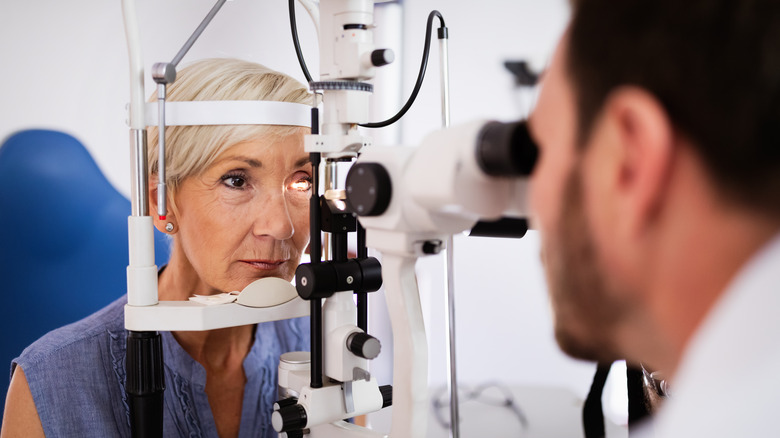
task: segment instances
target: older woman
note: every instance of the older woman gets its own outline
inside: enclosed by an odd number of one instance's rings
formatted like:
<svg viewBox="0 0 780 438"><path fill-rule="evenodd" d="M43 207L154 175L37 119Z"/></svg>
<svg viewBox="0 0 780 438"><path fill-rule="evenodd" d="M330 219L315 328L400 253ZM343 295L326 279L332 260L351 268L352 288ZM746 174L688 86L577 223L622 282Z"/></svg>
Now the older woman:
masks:
<svg viewBox="0 0 780 438"><path fill-rule="evenodd" d="M211 294L240 290L258 278L272 276L291 280L308 240L308 209L312 169L302 145L306 127L266 126L188 126L168 128L166 135L166 182L169 189L167 218L155 221L155 226L173 237L170 261L159 273L158 287L160 300L185 300L193 294ZM164 436L276 436L269 423L277 386L276 369L280 353L308 348L308 319L300 319L200 332L163 332L166 389L164 397ZM125 333L123 311L125 296L90 317L50 333L31 345L14 362L5 416L2 436L129 436L129 416L124 391ZM307 103L311 100L304 86L289 77L256 64L233 60L205 60L183 69L169 91L169 100L259 100ZM156 130L150 130L149 164L152 174L157 172ZM157 198L154 187L150 194L152 212Z"/></svg>

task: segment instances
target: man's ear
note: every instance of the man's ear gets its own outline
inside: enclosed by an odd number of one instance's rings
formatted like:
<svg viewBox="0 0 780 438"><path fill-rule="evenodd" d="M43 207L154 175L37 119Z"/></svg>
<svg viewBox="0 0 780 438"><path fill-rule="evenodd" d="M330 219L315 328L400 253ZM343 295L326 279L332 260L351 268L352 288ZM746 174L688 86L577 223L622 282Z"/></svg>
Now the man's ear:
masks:
<svg viewBox="0 0 780 438"><path fill-rule="evenodd" d="M674 129L664 107L653 95L639 88L633 87L621 87L610 94L605 105L605 114L614 130L618 159L616 186L619 203L619 208L628 232L635 235L642 233L654 220L664 200L668 179L673 163L675 140Z"/></svg>

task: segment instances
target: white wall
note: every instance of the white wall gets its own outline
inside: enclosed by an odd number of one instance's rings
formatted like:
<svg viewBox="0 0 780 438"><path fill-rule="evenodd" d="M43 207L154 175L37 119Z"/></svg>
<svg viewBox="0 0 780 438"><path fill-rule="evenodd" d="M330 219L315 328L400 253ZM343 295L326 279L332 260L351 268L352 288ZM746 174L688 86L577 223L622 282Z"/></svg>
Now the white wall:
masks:
<svg viewBox="0 0 780 438"><path fill-rule="evenodd" d="M31 127L61 128L82 140L110 180L122 193L129 194L128 135L125 123L125 104L128 99L128 65L119 0L31 0L5 3L0 22L0 139L16 130ZM469 386L493 380L512 385L560 386L585 396L594 367L567 358L560 353L554 343L543 274L538 258L538 235L532 232L523 240L497 240L456 237L458 368L460 381ZM389 32L382 40L400 52L395 70L404 81L404 89L376 82L384 103L374 116L376 120L391 115L390 108L408 95L419 67L426 18L430 9L440 9L450 29L450 56L453 124L477 118L516 119L529 109L520 107L511 75L502 67L506 59L531 59L540 67L548 60L569 16L565 0L414 0L405 2L403 11L392 10L380 32ZM302 79L291 44L285 0L229 1L183 62L211 56L239 57L259 62ZM213 4L213 0L138 0L146 69L154 62L169 61ZM445 384L443 260L439 257L421 261L419 269L431 349L431 384ZM426 82L415 106L402 122L401 131L379 133L380 142L418 143L426 133L440 127L437 43L433 45ZM310 70L317 75L317 44L309 17L298 7L299 31Z"/></svg>
<svg viewBox="0 0 780 438"><path fill-rule="evenodd" d="M17 2L4 2L0 19L0 139L16 130L33 127L41 127L64 130L78 137L90 151L111 182L124 194L129 195L129 145L125 106L129 99L128 59L123 26L120 0L28 0ZM227 2L200 39L184 59L182 64L205 57L237 57L259 62L303 80L292 46L287 15L287 2L280 0L243 0ZM216 0L138 0L137 5L148 81L147 96L154 91L148 70L156 62L170 62L187 39L214 4ZM318 62L316 37L308 15L299 7L299 31L311 70L316 73Z"/></svg>
<svg viewBox="0 0 780 438"><path fill-rule="evenodd" d="M455 242L457 347L459 380L469 386L495 379L510 384L564 386L584 396L592 379L593 365L571 360L560 353L554 342L543 271L539 259L539 236L532 231L522 240L503 240L457 236ZM533 1L486 0L481 2L417 0L405 2L404 76L407 93L417 72L422 51L426 17L431 9L438 9L443 15L450 30L451 112L453 124L480 118L503 120L517 119L528 112L528 107L521 107L511 74L503 66L505 60L530 60L540 69L547 63L568 19L568 6L565 0ZM431 383L445 384L444 310L441 304L444 294L442 257L420 262L421 288L428 287L424 300L429 303L429 341L431 352ZM416 145L429 132L441 125L438 62L438 48L434 45L425 84L416 104L403 121L403 142Z"/></svg>

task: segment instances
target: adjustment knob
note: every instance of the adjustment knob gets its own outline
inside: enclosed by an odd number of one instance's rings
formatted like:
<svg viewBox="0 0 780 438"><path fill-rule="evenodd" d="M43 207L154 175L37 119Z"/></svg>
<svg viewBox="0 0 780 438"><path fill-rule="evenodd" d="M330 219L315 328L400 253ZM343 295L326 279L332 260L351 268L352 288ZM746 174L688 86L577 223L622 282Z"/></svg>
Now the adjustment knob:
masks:
<svg viewBox="0 0 780 438"><path fill-rule="evenodd" d="M293 397L289 397L291 398L282 399L278 400L275 402L273 407L275 411L280 409L284 407L291 406L297 404L297 398Z"/></svg>
<svg viewBox="0 0 780 438"><path fill-rule="evenodd" d="M356 163L350 170L346 179L346 201L351 211L361 216L377 216L383 214L388 207L392 196L392 186L390 177L385 167L378 163Z"/></svg>
<svg viewBox="0 0 780 438"><path fill-rule="evenodd" d="M384 408L392 405L392 393L393 395L392 385L384 385L379 387L379 389L383 399L383 403L382 408Z"/></svg>
<svg viewBox="0 0 780 438"><path fill-rule="evenodd" d="M358 259L352 259L342 262L328 261L314 264L308 263L299 265L296 271L296 289L300 297L306 300L328 298L338 291L373 292L378 290L382 285L381 264L373 257Z"/></svg>
<svg viewBox="0 0 780 438"><path fill-rule="evenodd" d="M307 300L330 297L334 291L338 290L338 275L333 265L329 263L319 263L315 264L302 264L297 267L295 276L296 280L296 289L300 297Z"/></svg>
<svg viewBox="0 0 780 438"><path fill-rule="evenodd" d="M281 408L273 412L271 420L274 430L278 432L285 432L304 429L308 420L307 419L307 415L304 407L298 404L292 405L279 407Z"/></svg>
<svg viewBox="0 0 780 438"><path fill-rule="evenodd" d="M393 62L395 57L394 52L390 49L376 49L371 54L371 63L376 67L380 67L389 64Z"/></svg>
<svg viewBox="0 0 780 438"><path fill-rule="evenodd" d="M377 357L381 350L381 344L379 340L363 332L354 332L347 339L347 347L353 354L366 359L373 359Z"/></svg>

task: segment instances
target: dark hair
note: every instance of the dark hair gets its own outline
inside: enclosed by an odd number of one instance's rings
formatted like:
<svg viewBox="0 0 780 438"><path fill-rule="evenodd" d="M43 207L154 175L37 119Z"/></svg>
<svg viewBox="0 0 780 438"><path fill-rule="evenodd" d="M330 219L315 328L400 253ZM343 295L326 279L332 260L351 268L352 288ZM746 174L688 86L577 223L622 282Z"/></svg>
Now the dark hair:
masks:
<svg viewBox="0 0 780 438"><path fill-rule="evenodd" d="M593 123L609 93L616 87L623 85L637 86L653 94L665 108L678 133L691 141L716 186L726 196L757 211L780 217L780 0L577 0L573 2L574 13L568 38L567 70L574 87L577 104L580 144L588 138Z"/></svg>

